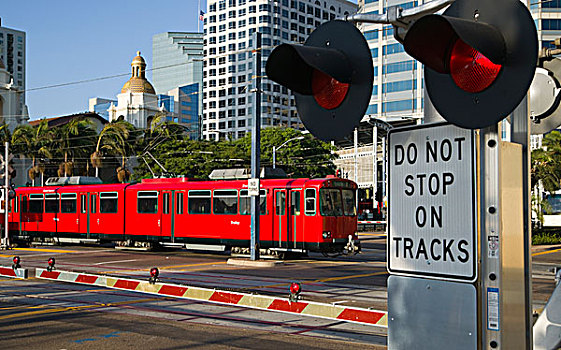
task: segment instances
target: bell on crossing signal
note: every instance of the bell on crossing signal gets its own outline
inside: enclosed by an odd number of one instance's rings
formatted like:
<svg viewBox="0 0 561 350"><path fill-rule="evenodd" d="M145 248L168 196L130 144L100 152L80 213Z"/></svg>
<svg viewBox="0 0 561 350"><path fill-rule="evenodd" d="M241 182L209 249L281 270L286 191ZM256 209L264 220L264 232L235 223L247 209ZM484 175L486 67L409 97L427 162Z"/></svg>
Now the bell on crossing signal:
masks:
<svg viewBox="0 0 561 350"><path fill-rule="evenodd" d="M457 0L441 15L426 15L414 22L408 30L403 41L405 51L425 65L425 86L432 103L444 119L458 126L472 129L483 128L496 123L506 117L515 109L526 94L533 78L536 66L538 49L537 34L534 22L527 8L518 0Z"/></svg>
<svg viewBox="0 0 561 350"><path fill-rule="evenodd" d="M325 141L339 139L349 135L365 114L371 97L373 78L373 66L370 49L361 32L353 24L335 19L320 26L309 36L304 45L283 44L275 48L267 60L266 71L268 78L292 90L295 96L296 104L299 116L306 127L313 135Z"/></svg>

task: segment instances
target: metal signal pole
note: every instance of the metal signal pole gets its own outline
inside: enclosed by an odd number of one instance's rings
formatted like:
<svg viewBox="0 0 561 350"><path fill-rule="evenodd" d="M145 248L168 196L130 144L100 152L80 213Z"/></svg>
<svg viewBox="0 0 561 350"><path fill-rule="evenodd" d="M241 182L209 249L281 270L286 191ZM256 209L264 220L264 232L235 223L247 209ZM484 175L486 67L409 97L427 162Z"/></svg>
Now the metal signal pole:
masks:
<svg viewBox="0 0 561 350"><path fill-rule="evenodd" d="M10 245L9 241L8 214L9 201L8 194L10 181L9 180L9 142L5 142L4 166L4 177L5 181L4 192L4 218L5 238L4 243L7 249L9 249Z"/></svg>
<svg viewBox="0 0 561 350"><path fill-rule="evenodd" d="M260 89L261 85L261 33L255 32L253 36L253 66L254 86L252 90L254 94L252 122L252 136L251 159L251 179L259 184L260 156L260 138L261 104L261 93ZM259 194L260 185L257 185L257 192L251 195L251 232L250 255L250 260L259 260L260 245L259 238L260 229L259 225L260 221L260 192Z"/></svg>

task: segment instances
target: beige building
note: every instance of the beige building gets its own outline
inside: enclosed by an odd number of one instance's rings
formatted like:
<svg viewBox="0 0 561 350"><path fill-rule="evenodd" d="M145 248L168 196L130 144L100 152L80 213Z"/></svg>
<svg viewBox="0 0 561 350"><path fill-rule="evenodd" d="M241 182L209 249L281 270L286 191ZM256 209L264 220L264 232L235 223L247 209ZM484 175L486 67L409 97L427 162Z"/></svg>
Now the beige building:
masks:
<svg viewBox="0 0 561 350"><path fill-rule="evenodd" d="M163 107L158 107L158 100L153 86L146 78L145 72L146 66L144 58L140 54L139 50L131 63L132 71L131 78L125 83L120 94L116 96L118 100L116 106L112 103L108 110L110 121L121 119L126 121L139 128L146 128L148 125L148 120L154 117L160 112L164 112Z"/></svg>

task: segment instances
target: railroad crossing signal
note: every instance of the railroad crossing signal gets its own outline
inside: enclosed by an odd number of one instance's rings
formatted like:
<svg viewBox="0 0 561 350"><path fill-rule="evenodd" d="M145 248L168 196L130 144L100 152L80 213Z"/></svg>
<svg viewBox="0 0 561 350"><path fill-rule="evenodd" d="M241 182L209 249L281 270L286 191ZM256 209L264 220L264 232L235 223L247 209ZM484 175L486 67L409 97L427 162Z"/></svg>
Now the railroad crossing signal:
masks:
<svg viewBox="0 0 561 350"><path fill-rule="evenodd" d="M317 137L325 141L343 138L349 134L364 116L370 100L373 84L373 64L370 50L364 37L355 26L347 22L336 20L322 24L309 36L304 45L283 44L275 48L267 60L266 69L268 78L292 90L295 96L299 117L310 132Z"/></svg>
<svg viewBox="0 0 561 350"><path fill-rule="evenodd" d="M533 78L537 60L538 46L535 24L527 8L518 0L457 0L441 15L426 15L414 22L408 29L402 41L405 51L425 65L425 87L434 106L444 119L458 126L471 129L483 128L495 124L510 114L526 95Z"/></svg>

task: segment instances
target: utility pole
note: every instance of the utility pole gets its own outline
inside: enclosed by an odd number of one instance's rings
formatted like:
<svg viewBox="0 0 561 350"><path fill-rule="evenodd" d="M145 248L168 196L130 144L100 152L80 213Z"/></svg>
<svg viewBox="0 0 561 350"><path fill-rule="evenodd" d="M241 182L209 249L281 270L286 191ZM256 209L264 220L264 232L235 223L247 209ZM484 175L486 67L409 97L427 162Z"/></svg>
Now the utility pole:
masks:
<svg viewBox="0 0 561 350"><path fill-rule="evenodd" d="M252 90L254 94L252 121L252 136L251 159L251 180L256 188L256 192L252 193L248 193L251 197L251 232L250 255L250 260L259 260L260 246L260 229L259 225L260 221L260 185L259 181L260 159L260 139L261 105L261 33L255 32L253 36L253 76L254 86ZM248 182L248 192L250 191L250 187Z"/></svg>

